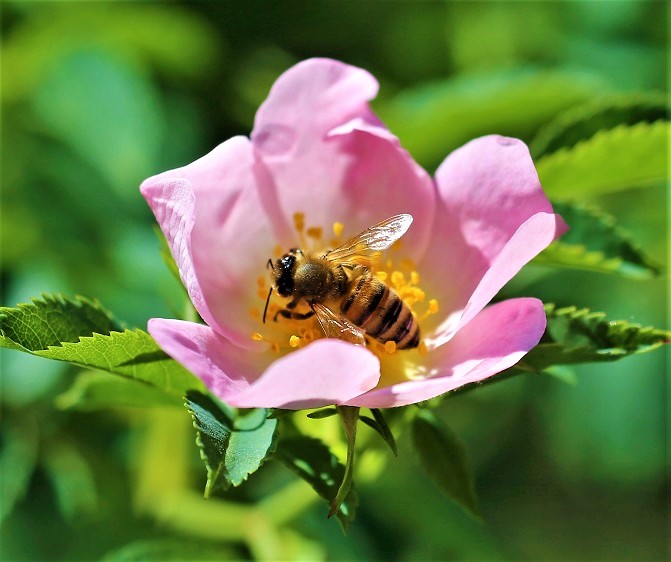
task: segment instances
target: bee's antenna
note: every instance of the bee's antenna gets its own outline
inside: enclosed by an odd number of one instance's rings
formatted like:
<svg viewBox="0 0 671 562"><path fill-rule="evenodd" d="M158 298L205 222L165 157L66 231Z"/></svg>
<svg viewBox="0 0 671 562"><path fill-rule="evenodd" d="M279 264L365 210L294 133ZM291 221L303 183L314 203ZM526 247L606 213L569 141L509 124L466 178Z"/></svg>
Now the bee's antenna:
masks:
<svg viewBox="0 0 671 562"><path fill-rule="evenodd" d="M268 309L270 299L273 289L271 285L268 295L265 305L265 306L263 314L263 322L265 325L267 311Z"/></svg>
<svg viewBox="0 0 671 562"><path fill-rule="evenodd" d="M272 259L270 257L267 263L267 266L265 267L272 269L273 269Z"/></svg>

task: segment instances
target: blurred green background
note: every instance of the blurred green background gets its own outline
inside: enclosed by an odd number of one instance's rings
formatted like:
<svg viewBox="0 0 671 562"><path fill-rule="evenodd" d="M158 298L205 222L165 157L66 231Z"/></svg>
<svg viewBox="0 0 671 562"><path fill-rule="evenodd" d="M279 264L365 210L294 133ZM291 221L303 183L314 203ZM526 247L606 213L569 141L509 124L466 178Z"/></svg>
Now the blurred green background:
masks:
<svg viewBox="0 0 671 562"><path fill-rule="evenodd" d="M416 159L432 172L448 152L478 134L501 133L531 141L542 126L562 111L611 92L667 92L667 3L642 1L576 2L489 2L283 1L248 0L244 2L2 2L2 305L11 306L47 290L96 297L127 325L145 327L148 317L181 315L184 294L161 260L153 219L137 187L146 176L190 162L230 136L250 133L254 114L275 78L293 63L312 56L333 57L368 69L382 82L374 107ZM345 538L318 501L295 518L279 537L258 528L257 550L226 539L225 525L189 505L196 529L164 509L157 498L179 482L200 494L204 475L186 411L101 410L81 411L56 398L71 386L78 369L2 349L1 560L114 560L267 558L275 539L283 544L279 560L660 560L668 556L667 401L665 371L668 354L660 351L615 363L575 368L577 384L570 385L549 377L523 376L445 401L439 413L463 438L473 464L485 523L481 525L438 494L414 461L406 434L400 437L400 454L376 477L359 483L361 506L349 536ZM667 323L667 278L638 281L594 273L529 267L505 292L606 311L611 318L664 327ZM668 194L664 185L591 199L614 216L656 260L665 264L668 254ZM229 496L243 503L253 502L294 479L283 467L270 465ZM451 127L431 127L435 107L450 114ZM146 483L147 466L155 469L152 485Z"/></svg>

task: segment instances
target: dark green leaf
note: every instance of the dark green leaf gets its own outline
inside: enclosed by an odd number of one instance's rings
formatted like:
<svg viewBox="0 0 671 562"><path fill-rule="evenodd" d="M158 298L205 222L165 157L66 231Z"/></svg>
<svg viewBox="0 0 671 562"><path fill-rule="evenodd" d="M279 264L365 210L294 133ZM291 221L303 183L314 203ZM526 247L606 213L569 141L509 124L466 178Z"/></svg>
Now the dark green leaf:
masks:
<svg viewBox="0 0 671 562"><path fill-rule="evenodd" d="M274 457L281 462L309 484L330 506L336 497L338 489L345 476L345 468L321 441L313 438L305 437L294 437L280 440ZM354 518L359 501L354 486L352 486L335 515L345 532Z"/></svg>
<svg viewBox="0 0 671 562"><path fill-rule="evenodd" d="M553 203L554 210L559 213L570 226L570 230L535 258L533 263L603 272L611 272L634 278L647 278L661 273L661 267L651 259L637 246L633 243L627 233L618 228L613 217L602 212L595 208L567 202Z"/></svg>
<svg viewBox="0 0 671 562"><path fill-rule="evenodd" d="M376 431L390 448L395 456L398 456L397 446L393 435L380 409L371 409L371 412L375 418L370 418L366 416L359 416L361 421Z"/></svg>
<svg viewBox="0 0 671 562"><path fill-rule="evenodd" d="M609 130L601 131L588 140L580 142L570 149L562 149L539 159L536 163L538 174L545 191L551 198L560 199L601 195L635 187L644 187L667 181L668 138L671 131L667 121L658 121L654 123L642 122L632 126L622 125Z"/></svg>
<svg viewBox="0 0 671 562"><path fill-rule="evenodd" d="M321 419L325 418L330 417L339 413L335 407L328 407L308 413L306 416L312 419Z"/></svg>
<svg viewBox="0 0 671 562"><path fill-rule="evenodd" d="M419 410L413 420L411 428L412 441L420 463L424 469L441 492L458 503L477 519L482 519L476 497L472 471L463 446L457 435L448 427L442 423L428 410Z"/></svg>
<svg viewBox="0 0 671 562"><path fill-rule="evenodd" d="M278 423L276 419L268 419L266 409L254 409L242 416L236 416L222 404L218 404L210 397L199 392L191 391L187 393L186 405L192 415L197 434L197 442L206 465L208 478L204 497L210 497L216 490L224 490L231 486L239 486L271 456L276 445Z"/></svg>
<svg viewBox="0 0 671 562"><path fill-rule="evenodd" d="M105 562L178 562L202 560L234 560L239 558L235 552L219 544L182 538L164 538L162 539L141 540L126 545L106 554L101 560Z"/></svg>
<svg viewBox="0 0 671 562"><path fill-rule="evenodd" d="M664 96L660 94L621 94L605 96L570 109L562 113L540 130L530 145L532 155L537 158L564 148L571 148L581 141L591 138L599 131L613 128L620 125L634 125L641 122L649 123L668 118L668 107Z"/></svg>
<svg viewBox="0 0 671 562"><path fill-rule="evenodd" d="M347 444L347 453L345 471L342 482L332 503L327 517L331 517L339 511L341 505L349 493L353 482L354 461L357 426L360 408L351 406L337 406L337 410L346 436Z"/></svg>
<svg viewBox="0 0 671 562"><path fill-rule="evenodd" d="M603 84L586 74L544 71L524 68L467 75L448 81L428 84L403 92L389 102L376 104L376 108L383 120L400 139L404 147L424 166L437 164L451 151L474 137L495 131L518 136L533 132L559 112L591 98L603 89Z"/></svg>
<svg viewBox="0 0 671 562"><path fill-rule="evenodd" d="M592 362L613 361L631 355L653 350L671 341L671 332L621 321L607 321L603 313L572 307L559 308L549 303L545 308L548 320L547 329L540 343L525 356L520 365L538 372L552 365Z"/></svg>
<svg viewBox="0 0 671 562"><path fill-rule="evenodd" d="M91 336L95 333L105 334L122 329L110 313L97 302L81 297L70 298L59 294L43 294L41 298L33 298L31 303L18 304L16 308L0 307L0 346L30 351L45 350L50 346L57 346L64 342L77 342L80 337Z"/></svg>
<svg viewBox="0 0 671 562"><path fill-rule="evenodd" d="M172 394L168 394L154 387L135 380L111 376L106 373L91 371L82 371L69 389L56 398L57 407L64 409L73 409L83 411L93 411L103 408L132 407L181 406L182 399Z"/></svg>

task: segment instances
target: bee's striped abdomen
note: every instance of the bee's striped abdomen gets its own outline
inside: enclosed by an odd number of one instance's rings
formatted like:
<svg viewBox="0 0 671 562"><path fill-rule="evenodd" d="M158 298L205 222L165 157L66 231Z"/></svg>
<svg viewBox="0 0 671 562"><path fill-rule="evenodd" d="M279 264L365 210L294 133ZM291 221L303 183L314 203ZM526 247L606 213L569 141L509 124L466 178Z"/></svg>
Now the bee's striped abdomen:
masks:
<svg viewBox="0 0 671 562"><path fill-rule="evenodd" d="M396 343L397 349L407 349L417 347L419 343L419 326L407 304L403 302L396 292L369 272L357 278L341 302L341 311L352 323L361 328L370 336L381 342L392 341Z"/></svg>

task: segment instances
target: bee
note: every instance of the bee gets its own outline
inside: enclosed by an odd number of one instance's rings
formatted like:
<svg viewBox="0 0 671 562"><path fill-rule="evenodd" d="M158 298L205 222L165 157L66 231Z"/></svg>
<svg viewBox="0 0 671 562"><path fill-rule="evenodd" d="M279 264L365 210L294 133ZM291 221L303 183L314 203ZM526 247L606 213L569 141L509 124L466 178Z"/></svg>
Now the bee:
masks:
<svg viewBox="0 0 671 562"><path fill-rule="evenodd" d="M267 266L271 269L272 285L269 291L263 315L264 324L273 287L283 297L291 299L286 306L275 314L274 321L278 316L299 320L316 316L326 336L341 339L359 345L366 345L366 335L382 343L390 341L395 343L396 349L410 349L418 346L420 339L419 326L409 307L394 290L378 278L371 270L372 262L376 255L388 248L407 231L414 219L408 214L399 214L366 229L340 246L319 256L305 252L298 248L291 249L277 260L268 259ZM293 311L297 306L306 303L310 310L304 313Z"/></svg>

